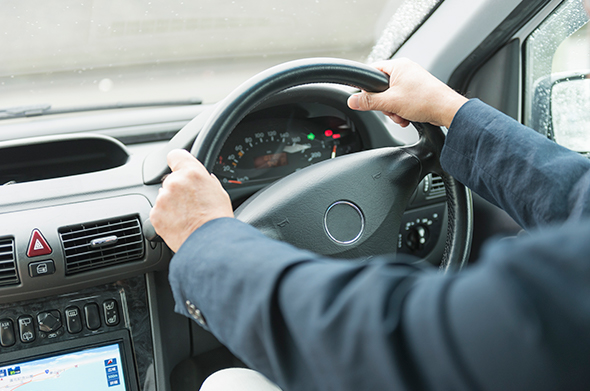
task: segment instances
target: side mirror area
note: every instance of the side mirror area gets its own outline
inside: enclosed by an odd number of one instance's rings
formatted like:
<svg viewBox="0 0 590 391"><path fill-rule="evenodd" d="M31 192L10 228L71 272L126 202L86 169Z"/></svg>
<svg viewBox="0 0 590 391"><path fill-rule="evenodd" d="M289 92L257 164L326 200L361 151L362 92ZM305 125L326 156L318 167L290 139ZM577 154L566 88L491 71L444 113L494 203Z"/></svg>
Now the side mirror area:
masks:
<svg viewBox="0 0 590 391"><path fill-rule="evenodd" d="M531 116L531 127L563 146L580 153L590 153L590 69L570 72L554 74L538 81L535 86Z"/></svg>

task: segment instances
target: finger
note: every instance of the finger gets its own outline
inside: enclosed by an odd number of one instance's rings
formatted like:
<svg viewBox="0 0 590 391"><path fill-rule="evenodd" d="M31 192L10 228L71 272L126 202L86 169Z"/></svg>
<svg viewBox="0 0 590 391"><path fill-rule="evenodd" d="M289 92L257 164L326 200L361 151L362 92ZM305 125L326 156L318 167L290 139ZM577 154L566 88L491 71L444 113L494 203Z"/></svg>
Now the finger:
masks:
<svg viewBox="0 0 590 391"><path fill-rule="evenodd" d="M366 111L375 110L373 101L376 94L373 94L365 92L361 92L350 96L348 99L348 105L352 110Z"/></svg>
<svg viewBox="0 0 590 391"><path fill-rule="evenodd" d="M395 123L405 128L406 127L410 124L410 121L407 120L400 116L390 112L383 112L383 114L384 114L388 117Z"/></svg>
<svg viewBox="0 0 590 391"><path fill-rule="evenodd" d="M347 103L349 107L350 108L354 110L361 110L359 100L359 94L353 94L348 98Z"/></svg>
<svg viewBox="0 0 590 391"><path fill-rule="evenodd" d="M177 171L183 168L195 168L200 171L206 171L203 165L191 154L187 151L183 149L176 149L168 152L167 158L168 164L172 171Z"/></svg>
<svg viewBox="0 0 590 391"><path fill-rule="evenodd" d="M371 64L371 66L389 75L390 75L391 64L393 60L389 60L387 61L382 61L376 62Z"/></svg>
<svg viewBox="0 0 590 391"><path fill-rule="evenodd" d="M410 121L407 120L400 116L395 114L391 114L389 117L397 124L404 128L410 125Z"/></svg>
<svg viewBox="0 0 590 391"><path fill-rule="evenodd" d="M360 92L362 93L355 94L349 97L348 104L351 109L363 111L377 110L378 111L390 111L391 109L390 98L387 97L387 92L381 93L374 93Z"/></svg>
<svg viewBox="0 0 590 391"><path fill-rule="evenodd" d="M373 63L372 66L381 71L389 75L395 72L396 69L400 70L403 68L413 67L419 64L407 58L401 57L403 58L398 58L390 60L385 60Z"/></svg>
<svg viewBox="0 0 590 391"><path fill-rule="evenodd" d="M215 174L211 173L210 176L210 177L215 180L214 181L217 185L223 189L223 186L221 182L217 177Z"/></svg>

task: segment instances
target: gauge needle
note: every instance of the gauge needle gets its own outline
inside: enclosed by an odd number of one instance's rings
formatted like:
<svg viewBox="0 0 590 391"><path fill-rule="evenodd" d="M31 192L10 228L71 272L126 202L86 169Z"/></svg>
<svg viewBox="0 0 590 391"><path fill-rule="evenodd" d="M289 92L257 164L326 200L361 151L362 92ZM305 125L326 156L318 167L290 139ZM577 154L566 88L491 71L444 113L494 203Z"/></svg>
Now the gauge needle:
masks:
<svg viewBox="0 0 590 391"><path fill-rule="evenodd" d="M232 180L228 180L228 183L237 184L242 184L242 182L240 181Z"/></svg>
<svg viewBox="0 0 590 391"><path fill-rule="evenodd" d="M332 150L331 157L332 159L336 157L336 151L337 147L338 146L334 145Z"/></svg>
<svg viewBox="0 0 590 391"><path fill-rule="evenodd" d="M284 147L283 151L287 153L294 154L292 153L302 152L310 148L311 148L311 144L301 144L295 143L292 145L288 145Z"/></svg>

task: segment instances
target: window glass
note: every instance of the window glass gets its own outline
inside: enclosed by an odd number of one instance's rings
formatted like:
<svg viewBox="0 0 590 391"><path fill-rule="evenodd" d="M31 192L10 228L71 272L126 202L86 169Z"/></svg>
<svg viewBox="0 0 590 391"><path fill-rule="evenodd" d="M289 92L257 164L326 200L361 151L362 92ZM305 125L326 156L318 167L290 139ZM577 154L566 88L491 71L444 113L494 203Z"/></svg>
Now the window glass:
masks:
<svg viewBox="0 0 590 391"><path fill-rule="evenodd" d="M525 123L563 145L579 152L590 152L590 78L590 31L588 27L588 16L582 0L567 0L531 34L526 43L525 74Z"/></svg>
<svg viewBox="0 0 590 391"><path fill-rule="evenodd" d="M152 100L177 100L195 96L201 98L207 103L218 101L247 78L268 67L296 58L326 56L364 61L387 20L384 13L394 12L403 0L300 0L292 2L265 0L73 0L4 0L0 14L0 42L2 46L2 60L0 64L0 108L47 103L57 106L69 106Z"/></svg>

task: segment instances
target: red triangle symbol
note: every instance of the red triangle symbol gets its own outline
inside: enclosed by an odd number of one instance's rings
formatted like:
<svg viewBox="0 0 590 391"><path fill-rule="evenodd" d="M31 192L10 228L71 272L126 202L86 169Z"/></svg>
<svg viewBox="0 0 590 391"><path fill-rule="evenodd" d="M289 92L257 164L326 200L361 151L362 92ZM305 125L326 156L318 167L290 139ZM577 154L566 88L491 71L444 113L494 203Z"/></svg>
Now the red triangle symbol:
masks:
<svg viewBox="0 0 590 391"><path fill-rule="evenodd" d="M49 254L53 251L39 230L35 229L32 233L31 238L29 242L27 253L27 257L35 257Z"/></svg>

